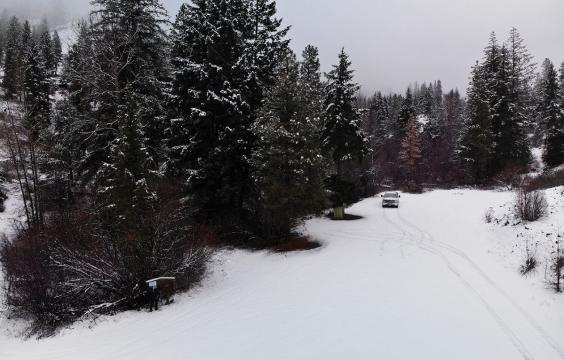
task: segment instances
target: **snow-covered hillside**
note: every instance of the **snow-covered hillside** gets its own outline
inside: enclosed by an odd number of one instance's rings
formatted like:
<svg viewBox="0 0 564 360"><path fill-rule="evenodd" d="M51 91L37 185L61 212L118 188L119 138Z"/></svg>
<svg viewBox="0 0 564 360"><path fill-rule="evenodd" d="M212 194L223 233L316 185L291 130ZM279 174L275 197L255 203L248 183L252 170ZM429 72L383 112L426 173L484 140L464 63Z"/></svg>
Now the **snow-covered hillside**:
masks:
<svg viewBox="0 0 564 360"><path fill-rule="evenodd" d="M306 224L304 231L325 244L316 251L285 255L236 251L223 252L217 258L213 273L200 288L188 295L178 296L175 303L156 313L132 312L104 319L91 328L82 323L53 338L27 341L14 338L4 330L0 336L0 360L55 359L59 360L92 359L357 359L538 359L547 360L564 358L564 298L548 290L539 276L524 278L518 272L519 254L510 251L521 228L484 223L483 214L489 206L500 209L512 200L513 193L461 190L432 192L422 195L402 195L400 209L381 209L379 198L368 199L352 207L349 212L365 217L359 221L335 222L325 219L313 219ZM564 216L564 209L555 207L544 225Z"/></svg>
<svg viewBox="0 0 564 360"><path fill-rule="evenodd" d="M72 45L76 40L77 36L77 29L76 25L72 24L68 24L63 26L57 27L56 31L57 31L61 41L62 49L64 54L67 54L69 50Z"/></svg>

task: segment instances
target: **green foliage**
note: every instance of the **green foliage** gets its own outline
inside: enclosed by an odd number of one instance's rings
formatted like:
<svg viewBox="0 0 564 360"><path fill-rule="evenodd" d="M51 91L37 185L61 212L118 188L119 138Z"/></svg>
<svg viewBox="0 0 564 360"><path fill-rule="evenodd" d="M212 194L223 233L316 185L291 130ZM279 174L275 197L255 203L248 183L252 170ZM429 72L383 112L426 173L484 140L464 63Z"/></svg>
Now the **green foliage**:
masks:
<svg viewBox="0 0 564 360"><path fill-rule="evenodd" d="M172 77L171 102L173 113L167 143L170 159L168 166L170 172L185 179L189 195L199 209L200 216L206 221L229 218L237 222L248 209L254 193L250 159L256 147L256 138L251 129L258 109L264 98L264 93L274 80L276 62L288 43L284 39L287 29L280 29L281 21L275 17L275 2L262 0L244 1L219 1L200 0L182 6L174 24L172 32Z"/></svg>
<svg viewBox="0 0 564 360"><path fill-rule="evenodd" d="M267 97L265 103L253 128L259 141L254 156L254 173L256 185L259 192L263 218L263 227L267 226L271 237L281 240L288 236L299 219L309 214L319 212L325 207L325 193L323 185L323 179L325 171L319 138L319 123L314 113L308 113L303 109L304 89L309 88L314 77L300 75L299 66L293 53L289 51L278 67L277 80Z"/></svg>
<svg viewBox="0 0 564 360"><path fill-rule="evenodd" d="M561 102L559 97L561 93L560 86L558 79L558 74L550 60L546 59L543 64L540 88L542 98L538 110L541 115L542 122L546 127L545 146L543 155L543 159L546 164L551 167L558 166L564 162L564 114L560 106Z"/></svg>

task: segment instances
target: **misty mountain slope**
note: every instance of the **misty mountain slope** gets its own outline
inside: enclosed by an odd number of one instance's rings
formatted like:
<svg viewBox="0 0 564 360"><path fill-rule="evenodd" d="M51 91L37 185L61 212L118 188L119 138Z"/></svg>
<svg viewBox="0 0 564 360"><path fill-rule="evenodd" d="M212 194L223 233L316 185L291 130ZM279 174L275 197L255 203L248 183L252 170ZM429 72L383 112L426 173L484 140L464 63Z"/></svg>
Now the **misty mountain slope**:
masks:
<svg viewBox="0 0 564 360"><path fill-rule="evenodd" d="M379 197L368 199L352 207L348 212L365 217L359 221L335 222L325 219L314 219L307 222L304 231L325 244L317 251L286 255L238 251L224 252L217 256L213 272L200 288L187 295L178 295L173 305L164 307L157 313L131 312L103 319L92 328L80 323L56 337L38 341L16 339L3 332L0 336L0 359L33 359L197 359L411 359L558 359L564 356L563 300L545 287L541 271L526 279L519 275L517 265L521 256L515 251L500 252L514 245L519 228L486 224L483 220L484 211L490 206L504 210L514 194L507 192L454 190L402 196L400 209L381 209ZM554 212L538 226L554 224L564 217L563 207L553 206Z"/></svg>

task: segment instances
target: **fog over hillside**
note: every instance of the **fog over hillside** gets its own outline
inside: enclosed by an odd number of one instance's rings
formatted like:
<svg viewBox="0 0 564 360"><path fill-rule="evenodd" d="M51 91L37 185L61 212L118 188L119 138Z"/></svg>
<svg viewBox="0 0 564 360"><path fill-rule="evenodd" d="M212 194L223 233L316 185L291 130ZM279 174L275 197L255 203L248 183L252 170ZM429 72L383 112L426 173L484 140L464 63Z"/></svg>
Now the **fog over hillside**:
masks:
<svg viewBox="0 0 564 360"><path fill-rule="evenodd" d="M564 0L478 0L470 1L432 0L428 1L408 0L352 0L345 5L337 1L317 0L283 0L277 2L279 14L287 25L291 25L292 48L299 53L308 42L318 46L323 70L328 71L340 49L345 46L353 60L358 82L362 85L364 94L377 90L402 92L413 81L433 81L440 78L447 87L457 88L464 94L468 84L468 70L482 56L481 52L491 31L496 31L501 42L505 40L511 27L518 28L534 56L538 65L547 57L557 64L564 55L561 44L564 24L559 18L564 8ZM5 8L19 16L37 19L45 16L53 26L66 24L79 17L86 16L91 8L90 0L0 0L0 11ZM161 0L173 20L183 0Z"/></svg>
<svg viewBox="0 0 564 360"><path fill-rule="evenodd" d="M34 19L45 18L53 25L60 25L71 21L87 13L88 1L64 0L2 0L0 4L0 11L8 15L15 15L19 17Z"/></svg>

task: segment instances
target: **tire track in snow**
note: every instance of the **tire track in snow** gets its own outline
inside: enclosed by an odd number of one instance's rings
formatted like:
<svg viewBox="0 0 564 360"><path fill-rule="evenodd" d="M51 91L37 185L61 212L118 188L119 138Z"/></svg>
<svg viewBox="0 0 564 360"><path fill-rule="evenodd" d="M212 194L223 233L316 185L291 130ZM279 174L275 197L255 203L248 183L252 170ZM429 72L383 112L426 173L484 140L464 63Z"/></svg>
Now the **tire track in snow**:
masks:
<svg viewBox="0 0 564 360"><path fill-rule="evenodd" d="M561 359L564 359L564 352L558 344L538 322L519 304L504 290L495 282L469 257L467 253L456 247L447 243L435 239L429 232L422 229L404 218L398 210L397 213L398 219L406 226L418 232L422 241L426 241L431 245L441 248L462 259L492 288L498 293L516 309L518 313L526 319L530 326L538 332L540 338L544 339L553 350L558 354ZM442 256L447 257L442 252Z"/></svg>
<svg viewBox="0 0 564 360"><path fill-rule="evenodd" d="M445 254L434 248L425 242L425 236L423 232L420 231L418 239L411 239L411 242L422 250L440 258L441 258L450 271L456 276L467 289L475 295L495 321L497 322L501 329L521 355L524 360L533 360L534 358L527 349L523 342L519 339L515 333L503 319L485 299L480 292L473 287L470 283L451 262ZM410 233L389 218L384 210L384 219L392 226L401 232L406 235L401 239L408 238L410 235L416 238L417 234ZM399 214L398 210L395 212Z"/></svg>
<svg viewBox="0 0 564 360"><path fill-rule="evenodd" d="M385 208L382 208L382 210L383 218L397 230L401 233L401 238L399 239L400 245L400 249L402 257L403 259L404 255L403 248L403 244L409 241L408 237L408 233L402 228L393 224L391 220L387 217Z"/></svg>

